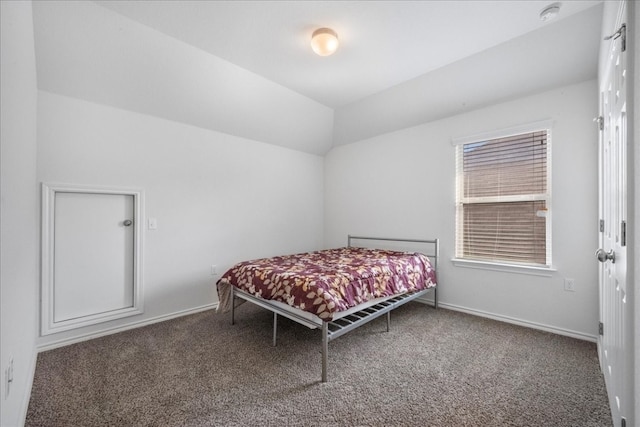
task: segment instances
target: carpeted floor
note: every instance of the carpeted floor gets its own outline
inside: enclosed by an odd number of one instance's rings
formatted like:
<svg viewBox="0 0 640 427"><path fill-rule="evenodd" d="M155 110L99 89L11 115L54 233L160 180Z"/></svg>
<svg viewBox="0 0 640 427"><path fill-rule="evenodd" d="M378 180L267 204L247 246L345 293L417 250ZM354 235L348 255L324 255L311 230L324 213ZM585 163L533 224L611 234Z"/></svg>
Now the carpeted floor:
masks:
<svg viewBox="0 0 640 427"><path fill-rule="evenodd" d="M392 312L391 331L387 333L384 317L376 320L329 344L329 382L320 384L321 334L280 317L278 347L271 346L272 314L246 303L237 310L236 325L229 325L229 315L205 312L41 353L38 358L26 426L581 426L612 426L602 374L599 370L595 344L442 309L436 310L419 303L410 303Z"/></svg>

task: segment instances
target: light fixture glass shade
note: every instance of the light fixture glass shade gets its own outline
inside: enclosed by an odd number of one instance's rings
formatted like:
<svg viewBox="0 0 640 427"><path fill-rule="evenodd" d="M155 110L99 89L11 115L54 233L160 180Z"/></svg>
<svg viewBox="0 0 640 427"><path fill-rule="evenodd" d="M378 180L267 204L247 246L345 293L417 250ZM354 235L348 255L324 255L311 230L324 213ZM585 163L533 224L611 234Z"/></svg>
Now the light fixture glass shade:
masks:
<svg viewBox="0 0 640 427"><path fill-rule="evenodd" d="M337 49L339 44L338 39L337 33L331 29L327 28L321 28L314 31L312 35L311 42L311 46L315 53L321 56L327 56L333 54Z"/></svg>

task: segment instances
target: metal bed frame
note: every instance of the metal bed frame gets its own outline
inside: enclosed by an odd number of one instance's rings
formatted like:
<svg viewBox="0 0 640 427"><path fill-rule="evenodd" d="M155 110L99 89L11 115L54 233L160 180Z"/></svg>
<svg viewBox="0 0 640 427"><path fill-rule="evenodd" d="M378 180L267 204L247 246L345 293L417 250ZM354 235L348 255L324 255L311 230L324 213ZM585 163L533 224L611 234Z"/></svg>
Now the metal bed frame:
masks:
<svg viewBox="0 0 640 427"><path fill-rule="evenodd" d="M288 318L311 329L322 329L322 382L327 382L328 348L328 343L349 332L381 316L386 314L386 331L390 331L390 315L391 311L409 302L425 295L432 290L434 291L434 308L438 309L437 290L438 284L435 287L415 292L392 296L364 307L358 306L352 311L345 312L343 316L335 317L332 321L326 322L316 316L295 308L275 304L271 301L260 298L232 286L231 307L231 323L235 325L235 298L241 298L273 312L273 346L277 345L277 327L278 315ZM348 246L352 247L352 240L384 241L405 243L428 244L433 245L433 250L429 252L421 252L429 257L437 275L439 255L439 239L427 240L366 237L348 235Z"/></svg>

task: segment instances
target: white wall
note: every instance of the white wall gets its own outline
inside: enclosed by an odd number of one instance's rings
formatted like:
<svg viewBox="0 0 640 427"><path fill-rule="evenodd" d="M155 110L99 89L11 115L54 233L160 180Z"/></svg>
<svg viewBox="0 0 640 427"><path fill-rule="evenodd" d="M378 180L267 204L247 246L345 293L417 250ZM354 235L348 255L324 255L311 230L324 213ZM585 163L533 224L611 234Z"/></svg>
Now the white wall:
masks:
<svg viewBox="0 0 640 427"><path fill-rule="evenodd" d="M9 2L1 1L0 6L1 29L0 66L0 185L1 202L0 215L0 357L1 363L0 426L16 426L22 423L28 401L35 361L35 341L37 336L39 259L38 224L38 194L36 182L36 110L37 96L33 28L30 2ZM7 394L5 372L11 357L14 361L13 381Z"/></svg>
<svg viewBox="0 0 640 427"><path fill-rule="evenodd" d="M598 206L597 201L597 131L592 121L597 114L597 82L592 80L375 137L332 149L325 157L325 243L327 247L343 245L347 234L442 239L439 299L444 306L516 321L595 341L598 319L598 294L597 267L593 253L597 247ZM450 144L452 138L523 124L544 119L553 119L552 142L553 263L557 270L551 278L452 266L450 259L454 257L455 187L454 147ZM564 292L564 278L575 278L576 292Z"/></svg>
<svg viewBox="0 0 640 427"><path fill-rule="evenodd" d="M89 1L48 1L36 1L33 6L39 89L97 103L177 121L208 129L316 154L324 154L331 145L333 110L291 90L207 52Z"/></svg>
<svg viewBox="0 0 640 427"><path fill-rule="evenodd" d="M580 13L552 23L546 28L531 32L402 83L388 89L336 109L334 123L334 145L345 144L448 117L536 93L556 87L596 78L599 33L592 29L599 27L602 19L602 7L594 2L594 6Z"/></svg>
<svg viewBox="0 0 640 427"><path fill-rule="evenodd" d="M144 230L144 315L40 338L39 345L45 345L111 327L128 324L206 306L218 301L209 267L216 263L220 272L241 260L287 253L319 249L323 242L323 161L322 157L141 114L40 91L38 106L38 181L103 186L136 187L145 190L145 216L157 218L158 230Z"/></svg>

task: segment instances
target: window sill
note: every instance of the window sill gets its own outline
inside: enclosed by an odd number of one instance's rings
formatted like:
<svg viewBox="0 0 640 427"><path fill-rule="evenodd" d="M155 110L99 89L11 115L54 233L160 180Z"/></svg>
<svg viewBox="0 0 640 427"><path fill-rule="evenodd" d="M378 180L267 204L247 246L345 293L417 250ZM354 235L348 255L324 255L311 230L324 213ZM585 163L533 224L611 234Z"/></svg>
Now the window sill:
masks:
<svg viewBox="0 0 640 427"><path fill-rule="evenodd" d="M505 272L539 276L550 277L557 271L553 266L547 267L502 263L483 261L454 258L451 261L455 266L462 267Z"/></svg>

